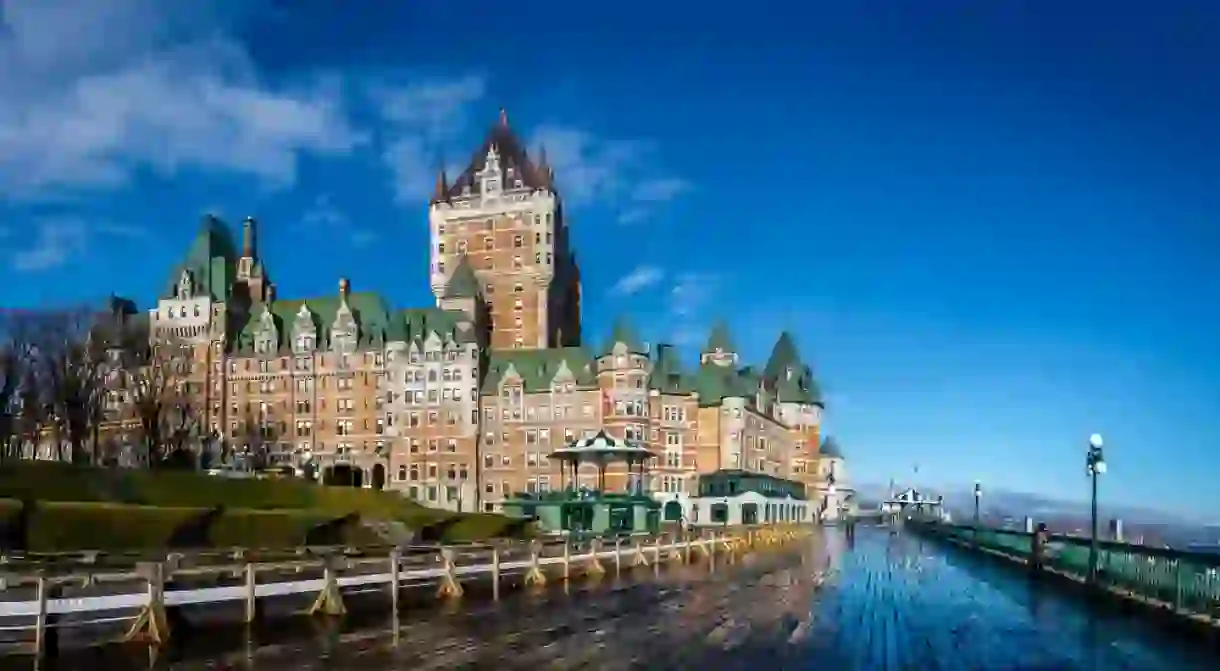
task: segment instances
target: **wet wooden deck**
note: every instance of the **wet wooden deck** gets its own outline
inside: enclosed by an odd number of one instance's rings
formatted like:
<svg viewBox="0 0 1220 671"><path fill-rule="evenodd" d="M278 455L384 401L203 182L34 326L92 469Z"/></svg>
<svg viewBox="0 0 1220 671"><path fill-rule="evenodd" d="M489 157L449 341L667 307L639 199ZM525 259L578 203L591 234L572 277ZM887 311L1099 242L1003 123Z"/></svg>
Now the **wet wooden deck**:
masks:
<svg viewBox="0 0 1220 671"><path fill-rule="evenodd" d="M218 653L187 649L176 662L160 661L165 669L239 668L278 671L305 669L359 669L369 671L417 669L554 669L641 670L824 669L871 671L952 669L1088 671L1111 670L1185 671L1220 668L1220 656L1189 639L1179 638L1135 618L1094 613L1080 596L1030 582L1020 571L934 543L881 530L860 528L854 544L832 529L813 539L806 547L759 554L709 573L706 567L684 566L639 569L633 576L514 596L497 604L469 602L450 612L409 610L401 614L396 629L387 622L347 621L342 631L320 629L314 635L265 631L247 648ZM60 664L60 669L100 669L94 659ZM148 668L147 662L133 657L126 668Z"/></svg>

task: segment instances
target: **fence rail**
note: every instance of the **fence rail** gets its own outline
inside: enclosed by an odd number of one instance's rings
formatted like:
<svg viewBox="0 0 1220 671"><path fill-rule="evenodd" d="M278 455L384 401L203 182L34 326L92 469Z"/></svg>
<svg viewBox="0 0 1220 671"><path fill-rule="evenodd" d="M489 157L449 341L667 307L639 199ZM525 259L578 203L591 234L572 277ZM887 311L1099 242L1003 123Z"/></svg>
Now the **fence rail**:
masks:
<svg viewBox="0 0 1220 671"><path fill-rule="evenodd" d="M596 576L633 567L706 559L714 570L717 556L731 556L746 549L781 543L808 533L811 529L795 525L770 525L660 535L607 538L560 538L511 543L423 546L353 550L338 548L301 548L293 551L252 553L240 550L169 555L153 561L145 555L79 555L8 558L0 567L0 631L8 640L8 653L52 654L59 649L62 635L76 634L77 644L93 644L118 639L161 645L168 641L172 623L184 621L178 616L188 609L225 606L239 609L241 621L249 623L266 616L275 602L298 601L294 614L304 605L310 614L341 615L346 612L345 597L365 593L387 594L396 613L403 589L432 589L438 598L459 598L474 581L490 589L493 600L508 586L545 584L549 579L568 580L582 575Z"/></svg>
<svg viewBox="0 0 1220 671"><path fill-rule="evenodd" d="M1097 586L1122 596L1169 608L1178 614L1212 623L1220 623L1220 555L1147 546L1099 539ZM1035 535L1025 531L943 523L924 523L916 526L918 531L950 540L956 544L1005 556L1024 563L1030 563ZM1042 557L1042 568L1082 582L1088 580L1091 539L1074 535L1048 534Z"/></svg>

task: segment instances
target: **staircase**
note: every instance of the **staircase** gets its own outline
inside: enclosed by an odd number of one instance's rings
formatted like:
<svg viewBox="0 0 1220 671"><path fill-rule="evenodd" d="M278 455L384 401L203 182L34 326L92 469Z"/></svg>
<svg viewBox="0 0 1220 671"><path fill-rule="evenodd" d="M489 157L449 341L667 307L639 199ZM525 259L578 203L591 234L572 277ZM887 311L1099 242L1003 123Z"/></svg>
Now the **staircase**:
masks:
<svg viewBox="0 0 1220 671"><path fill-rule="evenodd" d="M406 547L417 543L418 532L410 528L400 521L361 520L361 524L381 538L388 544L398 547Z"/></svg>

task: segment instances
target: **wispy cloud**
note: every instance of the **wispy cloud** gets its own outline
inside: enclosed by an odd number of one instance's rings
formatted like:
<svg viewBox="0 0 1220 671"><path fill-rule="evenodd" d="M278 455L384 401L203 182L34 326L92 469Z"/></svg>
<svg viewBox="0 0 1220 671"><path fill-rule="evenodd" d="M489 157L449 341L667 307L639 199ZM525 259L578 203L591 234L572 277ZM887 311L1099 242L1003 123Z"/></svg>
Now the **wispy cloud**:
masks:
<svg viewBox="0 0 1220 671"><path fill-rule="evenodd" d="M654 266L640 265L619 279L610 290L611 295L624 296L629 296L660 283L664 277L664 273L661 269Z"/></svg>
<svg viewBox="0 0 1220 671"><path fill-rule="evenodd" d="M628 187L626 171L641 155L643 145L639 142L602 139L585 130L557 125L543 125L536 130L529 145L535 147L545 147L548 163L554 168L559 187L568 201L577 206L616 196Z"/></svg>
<svg viewBox="0 0 1220 671"><path fill-rule="evenodd" d="M688 180L676 177L665 177L646 180L636 184L631 196L632 200L638 203L662 203L671 201L680 195L690 190L692 185Z"/></svg>
<svg viewBox="0 0 1220 671"><path fill-rule="evenodd" d="M470 108L485 96L486 80L482 75L467 74L453 78L437 78L397 85L383 81L370 86L370 95L378 110L383 126L384 139L381 157L393 180L393 190L399 203L415 207L433 186L444 148L469 121Z"/></svg>
<svg viewBox="0 0 1220 671"><path fill-rule="evenodd" d="M148 231L140 227L124 224L103 221L94 224L93 228L99 233L115 237L130 239L137 239L144 238L148 235Z"/></svg>
<svg viewBox="0 0 1220 671"><path fill-rule="evenodd" d="M717 281L716 277L710 273L694 272L678 274L670 290L670 309L673 314L679 317L692 317L708 303L714 294Z"/></svg>
<svg viewBox="0 0 1220 671"><path fill-rule="evenodd" d="M690 346L703 345L708 335L711 315L706 314L718 287L719 279L715 274L704 272L683 272L674 276L668 287L666 323L670 341L681 346Z"/></svg>
<svg viewBox="0 0 1220 671"><path fill-rule="evenodd" d="M70 219L54 219L39 222L32 243L28 246L13 253L11 260L14 269L21 272L39 272L63 266L73 257L84 252L87 246L87 230L82 221Z"/></svg>
<svg viewBox="0 0 1220 671"><path fill-rule="evenodd" d="M225 35L224 13L151 0L11 0L4 5L5 30L0 35L0 159L0 194L13 198L45 200L84 190L122 185L140 168L168 175L186 167L248 174L276 187L294 184L299 157L305 154L344 155L366 139L353 128L344 109L341 86L333 79L316 75L290 87L271 86L260 80L244 47Z"/></svg>
<svg viewBox="0 0 1220 671"><path fill-rule="evenodd" d="M303 213L301 221L306 227L322 229L329 235L336 234L346 236L353 247L359 248L367 246L377 238L377 234L371 230L356 225L351 218L334 204L329 194L324 193L317 196L310 207Z"/></svg>

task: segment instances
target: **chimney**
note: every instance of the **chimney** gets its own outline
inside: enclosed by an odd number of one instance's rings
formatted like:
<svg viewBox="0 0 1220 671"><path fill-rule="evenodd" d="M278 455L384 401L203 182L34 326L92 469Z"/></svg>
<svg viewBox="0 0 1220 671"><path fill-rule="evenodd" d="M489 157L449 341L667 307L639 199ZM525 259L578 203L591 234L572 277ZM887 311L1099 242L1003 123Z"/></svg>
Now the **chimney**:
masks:
<svg viewBox="0 0 1220 671"><path fill-rule="evenodd" d="M253 258L255 255L255 227L256 223L254 217L248 216L245 220L243 226L243 245L242 256Z"/></svg>

